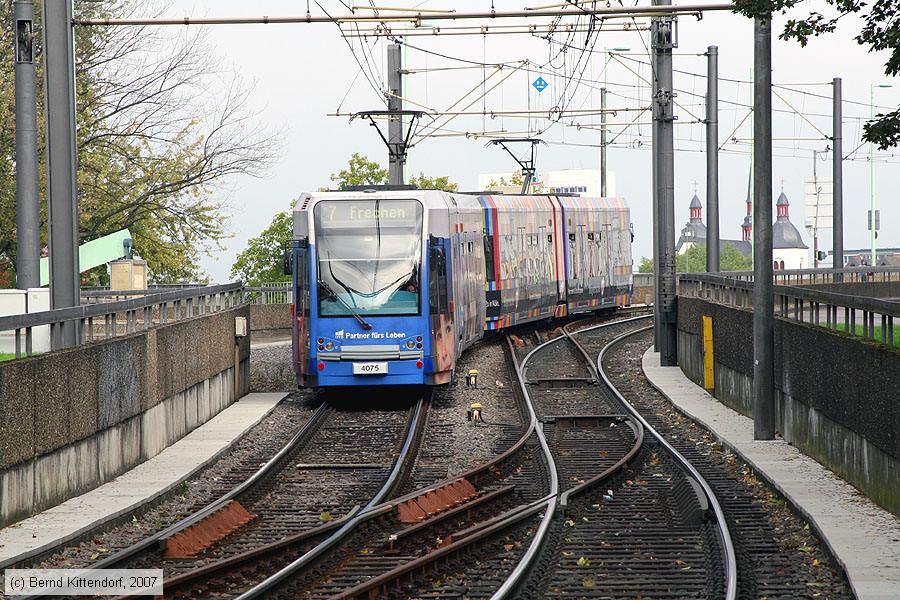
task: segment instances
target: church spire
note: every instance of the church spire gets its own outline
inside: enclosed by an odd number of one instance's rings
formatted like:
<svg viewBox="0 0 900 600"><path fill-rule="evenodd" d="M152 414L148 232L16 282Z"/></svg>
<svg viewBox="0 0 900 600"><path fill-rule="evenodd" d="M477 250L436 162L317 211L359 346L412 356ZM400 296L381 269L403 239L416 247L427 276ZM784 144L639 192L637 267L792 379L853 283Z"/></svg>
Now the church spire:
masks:
<svg viewBox="0 0 900 600"><path fill-rule="evenodd" d="M782 191L776 203L777 211L777 217L779 220L784 219L789 220L789 202L784 192Z"/></svg>
<svg viewBox="0 0 900 600"><path fill-rule="evenodd" d="M690 204L690 221L696 223L702 222L702 204L699 198L695 191L695 193Z"/></svg>

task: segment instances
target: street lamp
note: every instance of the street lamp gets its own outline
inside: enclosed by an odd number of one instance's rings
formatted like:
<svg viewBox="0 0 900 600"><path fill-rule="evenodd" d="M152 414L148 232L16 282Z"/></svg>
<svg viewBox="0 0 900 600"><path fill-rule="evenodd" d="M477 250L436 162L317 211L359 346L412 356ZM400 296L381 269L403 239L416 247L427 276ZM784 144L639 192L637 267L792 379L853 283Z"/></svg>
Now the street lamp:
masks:
<svg viewBox="0 0 900 600"><path fill-rule="evenodd" d="M612 48L604 48L603 81L603 86L600 91L601 125L600 155L601 185L601 197L607 197L607 162L606 153L607 139L606 116L607 69L610 58L610 52L626 52L630 51L630 47L620 46Z"/></svg>
<svg viewBox="0 0 900 600"><path fill-rule="evenodd" d="M876 217L875 172L874 161L874 144L870 142L869 147L870 177L870 202L869 223L871 246L871 266L877 266L877 234L876 225L878 221ZM874 92L875 88L891 88L892 84L870 84L870 120L874 120Z"/></svg>

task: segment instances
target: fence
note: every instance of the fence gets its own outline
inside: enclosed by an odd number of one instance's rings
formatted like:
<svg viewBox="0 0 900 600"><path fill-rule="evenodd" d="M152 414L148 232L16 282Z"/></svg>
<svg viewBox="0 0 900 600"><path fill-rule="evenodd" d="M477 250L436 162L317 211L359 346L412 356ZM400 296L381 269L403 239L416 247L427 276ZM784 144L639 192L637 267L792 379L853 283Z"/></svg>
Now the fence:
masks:
<svg viewBox="0 0 900 600"><path fill-rule="evenodd" d="M838 269L808 269L774 270L773 275L774 284L791 285L805 285L839 283L862 283L900 281L900 270L896 267L853 267ZM736 271L710 274L725 277L740 281L753 281L753 271ZM680 276L692 276L693 274L688 273Z"/></svg>
<svg viewBox="0 0 900 600"><path fill-rule="evenodd" d="M153 286L145 290L121 290L111 291L107 288L85 288L81 290L82 305L77 307L0 317L0 333L13 332L16 358L33 355L34 328L49 327L51 344L54 349L61 347L60 336L63 323L77 322L77 344L128 334L157 325L214 312L246 303L256 305L287 304L291 302L292 282L266 283L260 286L248 287L239 282L214 286L183 284Z"/></svg>
<svg viewBox="0 0 900 600"><path fill-rule="evenodd" d="M243 303L243 286L240 282L215 286L195 287L167 291L141 290L114 293L119 297L127 298L47 311L0 317L0 332L14 332L15 357L32 356L33 329L49 325L52 349L61 348L61 331L64 323L76 323L76 345L128 334L155 326L233 307Z"/></svg>
<svg viewBox="0 0 900 600"><path fill-rule="evenodd" d="M775 316L804 323L808 323L894 345L894 319L900 317L900 302L825 291L796 285L774 285ZM679 295L704 299L738 308L752 308L753 281L751 272L751 280L743 279L735 274L687 274L679 276ZM832 283L835 275L844 275L844 282L898 281L900 270L892 268L830 270L830 280L827 274L814 274L819 277L797 278L797 272L785 273L796 277L791 281L803 281L807 283ZM868 279L854 279L864 274Z"/></svg>
<svg viewBox="0 0 900 600"><path fill-rule="evenodd" d="M292 282L275 282L273 283L265 283L260 286L248 287L244 287L244 300L249 303L258 305L281 304L290 304L292 301Z"/></svg>

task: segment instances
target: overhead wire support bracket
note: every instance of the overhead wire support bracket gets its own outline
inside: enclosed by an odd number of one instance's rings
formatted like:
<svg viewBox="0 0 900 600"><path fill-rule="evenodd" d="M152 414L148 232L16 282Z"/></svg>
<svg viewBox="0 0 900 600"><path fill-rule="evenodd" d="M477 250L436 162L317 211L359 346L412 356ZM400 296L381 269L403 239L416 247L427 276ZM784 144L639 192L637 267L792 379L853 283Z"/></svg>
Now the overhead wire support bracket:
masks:
<svg viewBox="0 0 900 600"><path fill-rule="evenodd" d="M363 111L355 113L350 116L350 121L359 118L368 119L370 123L376 130L388 149L389 157L400 160L405 159L410 145L409 143L418 121L427 112L419 110L373 110L371 111ZM387 117L390 119L397 118L410 117L409 123L405 134L402 141L398 143L394 143L390 142L387 136L383 133L376 120L377 117Z"/></svg>
<svg viewBox="0 0 900 600"><path fill-rule="evenodd" d="M524 195L528 193L536 170L535 165L535 149L538 144L547 144L539 138L496 138L491 140L484 146L497 145L502 147L519 165L522 171L523 181L521 193ZM514 144L517 143L525 143L530 144L530 159L521 159L511 150L507 144Z"/></svg>

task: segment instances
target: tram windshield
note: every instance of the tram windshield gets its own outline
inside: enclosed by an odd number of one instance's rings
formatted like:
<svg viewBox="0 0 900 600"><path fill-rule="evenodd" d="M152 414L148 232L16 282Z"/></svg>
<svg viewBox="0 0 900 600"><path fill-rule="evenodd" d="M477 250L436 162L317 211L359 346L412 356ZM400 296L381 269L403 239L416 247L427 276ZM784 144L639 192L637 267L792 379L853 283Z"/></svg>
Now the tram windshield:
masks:
<svg viewBox="0 0 900 600"><path fill-rule="evenodd" d="M314 210L317 256L319 316L353 316L359 319L363 315L414 315L420 312L420 284L423 207L415 200L362 199L358 200L330 200L317 203Z"/></svg>

